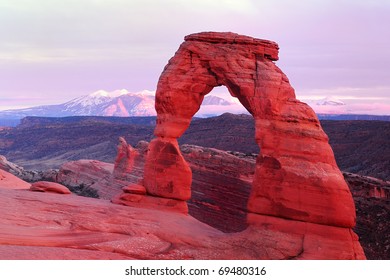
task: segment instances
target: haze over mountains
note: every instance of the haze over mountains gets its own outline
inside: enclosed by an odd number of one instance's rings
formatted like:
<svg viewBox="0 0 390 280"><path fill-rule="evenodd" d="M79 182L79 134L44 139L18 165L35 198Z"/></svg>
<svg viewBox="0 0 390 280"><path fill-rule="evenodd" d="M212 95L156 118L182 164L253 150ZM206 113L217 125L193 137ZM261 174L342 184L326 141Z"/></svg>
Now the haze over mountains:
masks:
<svg viewBox="0 0 390 280"><path fill-rule="evenodd" d="M115 116L119 117L140 116L155 116L156 112L154 108L155 96L155 91L144 90L139 92L133 93L125 89L108 92L104 90L99 90L90 94L76 98L64 103L55 105L46 105L20 109L16 109L0 111L0 126L14 126L18 124L22 118L29 116L46 117L88 116ZM305 100L319 115L319 119L368 120L390 120L390 116L356 115L348 115L347 104L334 97L325 97L327 98L312 100ZM227 94L222 94L218 96L211 93L204 98L202 105L195 117L208 117L217 116L227 112L238 114L248 114L245 108L234 99L228 100Z"/></svg>
<svg viewBox="0 0 390 280"><path fill-rule="evenodd" d="M77 98L61 104L40 106L22 109L16 109L0 111L0 119L21 119L27 116L52 117L81 116L116 116L120 117L137 116L155 116L156 112L154 108L155 94L153 91L144 90L140 92L132 93L124 89L109 92L103 90L99 90L90 94ZM235 104L217 96L209 95L205 97L202 105L202 109L198 116L208 116L220 111L231 111L235 112L238 110L244 111L245 109L240 104ZM219 109L215 107L220 107Z"/></svg>

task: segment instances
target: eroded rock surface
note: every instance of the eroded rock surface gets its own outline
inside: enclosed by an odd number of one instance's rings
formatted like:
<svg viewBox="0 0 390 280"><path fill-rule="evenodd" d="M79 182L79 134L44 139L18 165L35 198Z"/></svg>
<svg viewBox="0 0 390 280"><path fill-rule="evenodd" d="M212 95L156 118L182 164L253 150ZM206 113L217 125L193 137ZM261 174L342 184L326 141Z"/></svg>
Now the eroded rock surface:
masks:
<svg viewBox="0 0 390 280"><path fill-rule="evenodd" d="M127 175L128 174L132 171L136 157L138 156L138 152L129 144L126 142L125 138L121 137L119 137L119 143L117 149L117 156L115 160L114 168L113 172L114 178L119 179L125 179Z"/></svg>
<svg viewBox="0 0 390 280"><path fill-rule="evenodd" d="M385 181L375 178L344 172L342 172L350 188L354 198L357 211L357 222L354 231L359 235L360 241L368 259L382 259L386 260L390 259L390 240L387 235L390 231L390 181Z"/></svg>
<svg viewBox="0 0 390 280"><path fill-rule="evenodd" d="M0 156L0 169L10 173L25 181L30 182L34 182L42 180L51 181L56 181L57 174L58 170L53 169L43 170L45 171L26 170L22 167L12 162L8 161L6 157L1 155Z"/></svg>
<svg viewBox="0 0 390 280"><path fill-rule="evenodd" d="M31 184L28 183L20 179L14 175L5 171L1 169L0 170L0 189L29 189L31 185Z"/></svg>
<svg viewBox="0 0 390 280"><path fill-rule="evenodd" d="M60 184L52 182L43 181L39 181L33 183L30 188L31 191L42 192L48 192L62 194L69 194L71 193L69 189L66 187Z"/></svg>
<svg viewBox="0 0 390 280"><path fill-rule="evenodd" d="M71 191L84 196L96 197L105 196L105 191L99 194L99 184L103 183L108 185L108 183L112 177L114 165L112 164L94 160L80 160L76 161L71 161L64 164L60 167L57 178L56 182L61 184L67 186Z"/></svg>
<svg viewBox="0 0 390 280"><path fill-rule="evenodd" d="M108 163L95 160L82 160L67 162L61 166L57 177L57 182L69 187L72 191L81 195L86 196L110 200L122 193L122 188L134 184L139 184L142 179L144 166L144 158L148 147L148 143L144 141L140 141L135 148L131 147L122 136L120 139L117 152L118 152L115 164Z"/></svg>
<svg viewBox="0 0 390 280"><path fill-rule="evenodd" d="M188 127L193 116L198 111L204 97L215 87L222 85L227 87L232 96L236 96L255 119L255 137L260 149L247 210L253 213L262 214L307 222L351 228L355 225L355 209L351 194L337 165L326 135L323 131L314 111L307 105L297 100L287 77L273 62L278 59L278 47L276 43L231 33L206 32L186 36L185 41L171 59L161 75L157 86L156 101L157 121L155 131L156 138L152 141L145 167L144 184L148 192L156 196L186 201L190 197L191 183L191 173L177 146L177 140Z"/></svg>
<svg viewBox="0 0 390 280"><path fill-rule="evenodd" d="M183 145L180 150L193 171L192 197L188 202L189 214L213 226L211 227L204 224L188 215L180 214L184 210L170 205L170 212L164 203L181 201L145 196L147 190L141 185L131 183L123 188L122 203L129 206L124 207L110 203L107 199L97 199L41 193L23 192L16 190L0 193L0 204L4 210L0 222L0 259L189 259L314 259L365 258L352 230L288 220L275 217L253 215L247 220L245 206L249 197L255 166L255 159L251 156L190 145ZM76 175L73 181L68 178L68 182L91 182L92 177L99 181L96 167L106 166L103 162L86 162L76 164L83 175L71 172L68 176ZM137 149L142 156L135 166L141 165L147 143L141 143ZM112 185L108 184L99 191L112 192ZM114 193L122 189L118 184Z"/></svg>
<svg viewBox="0 0 390 280"><path fill-rule="evenodd" d="M198 221L190 216L173 212L143 208L115 205L106 200L89 198L79 196L57 195L19 190L0 189L0 203L3 212L0 218L0 259L175 259L342 259L364 258L359 244L349 229L285 220L280 218L257 215L246 230L238 233L223 233Z"/></svg>

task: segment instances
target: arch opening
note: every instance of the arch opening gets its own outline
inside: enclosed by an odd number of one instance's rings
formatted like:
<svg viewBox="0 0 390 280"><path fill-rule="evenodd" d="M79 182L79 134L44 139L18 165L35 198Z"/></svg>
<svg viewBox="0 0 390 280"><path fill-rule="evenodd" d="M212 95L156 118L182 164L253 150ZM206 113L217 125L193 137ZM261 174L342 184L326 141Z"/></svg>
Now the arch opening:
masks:
<svg viewBox="0 0 390 280"><path fill-rule="evenodd" d="M198 112L194 117L210 117L201 119L192 120L188 129L178 140L181 147L181 151L192 172L191 197L187 202L190 215L203 222L224 232L239 232L247 228L246 209L251 189L255 167L255 153L258 153L258 147L254 139L254 123L253 118L242 105L236 97L232 97L225 86L220 86L214 88L206 95Z"/></svg>

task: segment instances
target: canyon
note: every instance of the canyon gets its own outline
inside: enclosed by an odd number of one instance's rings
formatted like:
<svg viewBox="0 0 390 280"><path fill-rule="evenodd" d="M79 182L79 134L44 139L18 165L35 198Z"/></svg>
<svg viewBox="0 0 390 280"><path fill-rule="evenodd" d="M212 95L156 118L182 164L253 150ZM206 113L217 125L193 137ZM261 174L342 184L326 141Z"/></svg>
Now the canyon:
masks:
<svg viewBox="0 0 390 280"><path fill-rule="evenodd" d="M0 132L0 154L5 156L9 160L29 170L46 170L54 168L58 169L62 164L70 160L93 159L113 163L116 156L117 139L122 136L134 147L140 140L151 142L156 117L129 117L125 118L105 117L80 117L48 118L26 117L18 127L5 129ZM329 142L334 152L337 163L341 170L366 176L374 177L384 180L390 180L388 169L390 165L390 142L390 122L378 121L337 121L321 120L321 126L329 137ZM226 113L220 116L202 119L198 118L193 119L188 129L178 141L180 145L189 144L229 151L235 151L247 154L259 154L259 148L254 139L254 119L248 115L237 115Z"/></svg>

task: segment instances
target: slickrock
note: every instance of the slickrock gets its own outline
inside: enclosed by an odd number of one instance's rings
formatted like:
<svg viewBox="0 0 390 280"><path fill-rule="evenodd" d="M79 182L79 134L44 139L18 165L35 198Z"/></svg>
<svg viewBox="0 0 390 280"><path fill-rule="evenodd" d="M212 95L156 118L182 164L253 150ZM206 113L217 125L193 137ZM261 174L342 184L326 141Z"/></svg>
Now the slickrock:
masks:
<svg viewBox="0 0 390 280"><path fill-rule="evenodd" d="M31 185L31 184L24 181L20 179L14 175L5 171L1 169L0 170L0 189L29 189Z"/></svg>
<svg viewBox="0 0 390 280"><path fill-rule="evenodd" d="M248 199L255 167L255 159L251 156L189 145L183 145L180 149L193 172L192 197L188 202L189 214L210 224L213 228L189 216L180 213L186 212L184 201L145 196L146 191L143 186L135 184L126 185L123 189L122 199L118 202L127 206L115 205L104 199L95 199L72 196L56 196L54 202L51 194L16 191L0 192L0 203L3 213L0 219L0 259L204 259L342 259L365 258L356 237L350 229L286 220L281 218L250 214L247 222L245 206ZM104 165L104 163L86 163L84 173L87 174L87 168ZM146 145L140 145L140 155ZM163 204L176 202L176 206ZM78 177L90 180L90 176ZM215 228L228 232L223 233Z"/></svg>
<svg viewBox="0 0 390 280"><path fill-rule="evenodd" d="M348 229L281 219L281 218L257 215L245 231L237 233L223 233L198 221L190 216L169 211L124 206L113 204L106 200L78 196L56 195L16 190L0 189L0 204L2 208L0 219L0 259L169 259L342 259L364 258L355 236Z"/></svg>
<svg viewBox="0 0 390 280"><path fill-rule="evenodd" d="M34 183L33 183L30 188L31 191L42 192L48 192L62 194L71 194L70 190L66 187L60 184L52 182L43 181L39 181Z"/></svg>
<svg viewBox="0 0 390 280"><path fill-rule="evenodd" d="M1 155L0 156L0 169L10 173L25 181L29 182L33 182L42 180L55 181L56 179L57 174L57 170L51 169L43 171L27 170L26 170L22 167L12 162L8 161L6 157Z"/></svg>
<svg viewBox="0 0 390 280"><path fill-rule="evenodd" d="M166 211L172 211L181 213L186 214L188 213L188 208L187 204L183 201L172 199L157 197L150 196L143 194L139 194L127 193L125 192L118 197L114 197L111 201L117 204L136 207L147 208L151 208Z"/></svg>
<svg viewBox="0 0 390 280"><path fill-rule="evenodd" d="M112 175L113 169L113 164L103 162L94 160L80 160L76 161L71 161L66 163L62 165L59 171L57 182L67 186L78 187L80 184L91 185L104 178Z"/></svg>
<svg viewBox="0 0 390 280"><path fill-rule="evenodd" d="M347 242L349 231L307 223L288 221L281 219L266 217L260 218L256 216L249 219L249 229L247 220L246 205L249 197L256 161L254 156L191 145L182 145L180 149L185 159L189 164L193 173L192 190L192 196L188 203L189 214L199 220L215 228L227 233L232 232L257 232L252 228L273 228L268 234L272 234L285 241L270 239L266 242L287 242L292 248L288 249L268 244L266 249L274 253L279 250L279 258L295 258L294 253L297 258L351 258L351 246L358 246L355 235L351 232L352 243ZM357 233L364 238L366 247L372 258L378 258L378 252L386 249L375 245L380 236L368 231L369 224L378 221L376 227L380 228L386 223L384 219L372 219L372 215L386 214L376 211L380 209L378 202L359 198L364 197L371 198L373 188L387 190L386 182L361 177L353 174L345 173L347 180L353 183L352 188L353 193L358 196L359 205L371 203L369 212L365 207L361 207L360 219L364 218L356 227ZM116 254L110 255L106 252L98 251L88 252L88 250L54 247L7 245L0 246L0 256L7 254L7 258L19 258L34 259L38 258L57 259L75 259L123 258L127 256ZM163 204L171 200L156 197L145 197L146 191L145 187L136 183L131 183L122 188L124 194L117 196L113 198L116 203L131 206L128 210L133 212L133 208L158 209L164 212L168 211L185 212L186 208L168 207ZM304 248L305 253L298 257L305 235L309 235L317 233L315 246L321 246L325 241L330 252L319 257L311 245ZM137 145L137 150L141 155L145 154L148 143L144 142ZM141 162L136 161L135 165L142 170L142 157L140 157ZM83 172L95 165L86 164ZM105 187L108 194L111 190L112 184ZM363 257L360 250L359 258ZM266 258L264 251L261 255ZM340 251L341 246L346 247ZM178 200L172 200L177 204ZM182 201L181 207L185 206ZM72 176L73 172L67 175Z"/></svg>
<svg viewBox="0 0 390 280"><path fill-rule="evenodd" d="M141 141L137 144L136 149L132 148L123 137L120 137L117 152L118 152L115 164L107 163L95 160L81 160L68 162L62 165L59 171L57 182L69 187L71 190L84 196L90 196L110 200L122 193L122 188L133 184L137 184L142 180L144 165L144 156L147 150L147 142Z"/></svg>
<svg viewBox="0 0 390 280"><path fill-rule="evenodd" d="M66 186L73 192L85 196L97 197L104 196L106 192L104 189L102 193L99 193L102 184L107 187L109 192L110 187L108 182L111 182L114 165L112 164L94 160L80 160L76 161L71 161L64 164L60 168L57 178L56 182ZM119 191L123 186L115 188L112 189Z"/></svg>

